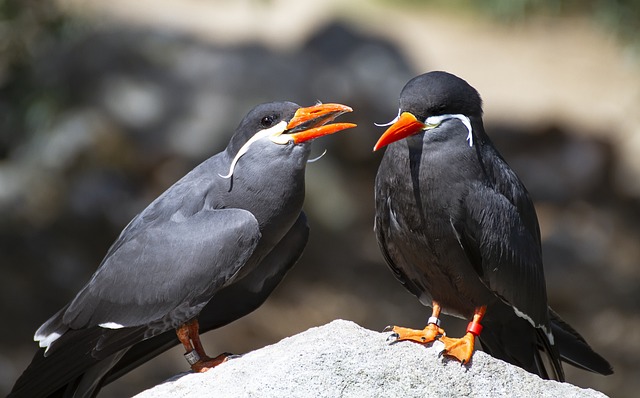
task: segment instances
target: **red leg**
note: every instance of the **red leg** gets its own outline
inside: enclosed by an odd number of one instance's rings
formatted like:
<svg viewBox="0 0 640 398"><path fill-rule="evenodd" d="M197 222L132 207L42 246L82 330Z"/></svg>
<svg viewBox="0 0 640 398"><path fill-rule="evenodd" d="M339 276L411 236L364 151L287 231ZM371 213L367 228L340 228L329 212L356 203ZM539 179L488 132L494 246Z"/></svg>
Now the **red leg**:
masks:
<svg viewBox="0 0 640 398"><path fill-rule="evenodd" d="M439 339L445 346L443 353L444 355L456 358L463 364L470 362L474 349L475 337L479 335L482 329L482 325L480 323L486 311L486 306L477 307L474 313L473 320L468 325L466 334L461 338L451 338L444 336Z"/></svg>
<svg viewBox="0 0 640 398"><path fill-rule="evenodd" d="M227 354L222 354L212 359L206 354L200 340L199 333L199 325L197 319L194 319L180 326L176 331L178 338L183 345L186 352L185 356L191 367L194 372L204 372L226 361L228 356Z"/></svg>

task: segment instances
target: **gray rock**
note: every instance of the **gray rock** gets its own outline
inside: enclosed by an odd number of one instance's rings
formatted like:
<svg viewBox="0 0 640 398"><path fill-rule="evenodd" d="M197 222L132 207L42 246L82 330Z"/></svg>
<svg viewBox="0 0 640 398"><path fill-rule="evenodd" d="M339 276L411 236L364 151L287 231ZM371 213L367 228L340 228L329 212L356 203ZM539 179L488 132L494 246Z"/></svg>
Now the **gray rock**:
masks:
<svg viewBox="0 0 640 398"><path fill-rule="evenodd" d="M208 372L200 374L190 373L181 374L155 387L141 393L135 398L182 397L358 397L429 397L511 397L515 396L538 397L605 397L602 393L589 389L582 389L571 384L545 380L479 351L475 352L470 366L463 366L456 361L438 357L442 346L439 342L427 347L408 342L389 344L386 340L388 333L379 333L365 329L350 321L336 320L326 325L309 330L225 363Z"/></svg>

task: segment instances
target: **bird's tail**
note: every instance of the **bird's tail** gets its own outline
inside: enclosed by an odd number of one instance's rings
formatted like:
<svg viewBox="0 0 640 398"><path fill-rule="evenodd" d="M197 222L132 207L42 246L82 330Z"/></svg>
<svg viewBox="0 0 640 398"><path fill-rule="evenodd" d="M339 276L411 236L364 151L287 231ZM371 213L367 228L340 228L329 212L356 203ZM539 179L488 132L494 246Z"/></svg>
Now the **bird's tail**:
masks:
<svg viewBox="0 0 640 398"><path fill-rule="evenodd" d="M33 360L16 382L7 398L56 397L74 396L71 391L76 389L72 386L85 370L93 365L93 361L89 363L81 360L87 347L95 343L97 337L89 334L78 335L79 339L73 349L67 349L63 347L46 356L44 348L39 349L34 356ZM90 354L84 357L91 358Z"/></svg>
<svg viewBox="0 0 640 398"><path fill-rule="evenodd" d="M570 364L579 368L604 375L609 375L613 373L612 366L601 356L592 349L581 335L568 324L564 321L551 309L549 309L552 331L562 360Z"/></svg>
<svg viewBox="0 0 640 398"><path fill-rule="evenodd" d="M541 329L535 328L526 320L513 315L509 318L509 322L497 321L495 326L491 326L492 320L486 318L482 321L485 327L479 337L483 350L492 356L520 367L545 379L552 379L564 382L564 375L557 346L551 344L548 337Z"/></svg>
<svg viewBox="0 0 640 398"><path fill-rule="evenodd" d="M8 397L12 398L55 397L92 397L97 393L104 376L126 351L127 347L131 345L131 341L139 341L143 332L140 328L111 330L98 327L93 327L88 329L74 330L69 330L58 339L52 350L45 357L43 347L37 351L31 363L15 383ZM113 343L107 349L100 351L96 350L103 338L109 338Z"/></svg>
<svg viewBox="0 0 640 398"><path fill-rule="evenodd" d="M552 344L548 335L542 328L535 328L538 351L534 353L534 356L539 375L546 379L551 379L559 381L564 381L565 377L561 361L561 357L557 345ZM546 364L543 360L546 359ZM542 355L540 354L544 354L544 359Z"/></svg>

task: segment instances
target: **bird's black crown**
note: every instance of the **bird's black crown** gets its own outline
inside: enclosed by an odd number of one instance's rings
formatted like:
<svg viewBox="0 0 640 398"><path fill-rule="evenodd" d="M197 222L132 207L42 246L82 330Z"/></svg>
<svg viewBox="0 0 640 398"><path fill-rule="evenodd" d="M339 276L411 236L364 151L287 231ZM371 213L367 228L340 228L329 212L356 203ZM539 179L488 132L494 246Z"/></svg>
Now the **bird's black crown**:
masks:
<svg viewBox="0 0 640 398"><path fill-rule="evenodd" d="M461 114L471 117L482 117L482 101L478 92L464 80L452 74L441 71L433 71L418 76L410 80L403 89L400 96L400 110L413 113L418 119L423 120L430 116L448 114Z"/></svg>

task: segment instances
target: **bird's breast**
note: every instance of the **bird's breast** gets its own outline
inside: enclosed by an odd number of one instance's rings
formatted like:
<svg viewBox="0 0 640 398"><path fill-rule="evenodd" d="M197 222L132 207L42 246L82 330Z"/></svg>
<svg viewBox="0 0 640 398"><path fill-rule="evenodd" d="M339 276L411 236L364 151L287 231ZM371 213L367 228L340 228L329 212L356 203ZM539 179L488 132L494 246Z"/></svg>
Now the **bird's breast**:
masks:
<svg viewBox="0 0 640 398"><path fill-rule="evenodd" d="M484 288L477 277L457 234L454 225L464 214L463 199L468 193L470 179L476 178L475 165L469 163L471 158L450 152L414 145L404 145L400 142L384 156L376 181L377 211L387 213L380 216L381 227L389 254L395 264L409 280L423 292L421 298L424 302L433 299L439 302L445 311L453 315L466 316L473 313L473 299L468 292Z"/></svg>

